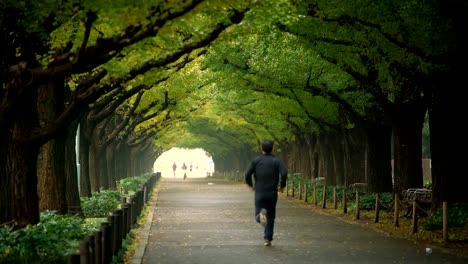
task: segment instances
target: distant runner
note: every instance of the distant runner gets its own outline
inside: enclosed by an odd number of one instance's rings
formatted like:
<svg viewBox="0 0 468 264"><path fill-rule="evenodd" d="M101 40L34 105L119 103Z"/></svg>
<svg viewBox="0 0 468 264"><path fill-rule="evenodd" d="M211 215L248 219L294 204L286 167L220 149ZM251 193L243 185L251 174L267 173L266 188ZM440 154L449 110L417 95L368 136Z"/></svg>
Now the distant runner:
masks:
<svg viewBox="0 0 468 264"><path fill-rule="evenodd" d="M176 173L177 166L175 162L174 162L172 166L173 171L173 175L175 179Z"/></svg>

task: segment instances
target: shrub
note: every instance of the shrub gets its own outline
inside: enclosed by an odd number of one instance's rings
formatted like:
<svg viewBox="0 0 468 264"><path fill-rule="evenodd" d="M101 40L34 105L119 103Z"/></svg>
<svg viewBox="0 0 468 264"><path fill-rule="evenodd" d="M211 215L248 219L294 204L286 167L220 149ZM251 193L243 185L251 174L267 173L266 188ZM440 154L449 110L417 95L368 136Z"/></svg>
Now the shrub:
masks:
<svg viewBox="0 0 468 264"><path fill-rule="evenodd" d="M118 191L112 190L102 190L99 192L94 192L90 198L85 197L81 198L81 202L82 210L85 216L89 218L98 217L105 217L111 214L113 211L117 209L121 201L121 195Z"/></svg>
<svg viewBox="0 0 468 264"><path fill-rule="evenodd" d="M448 226L453 228L456 227L463 227L468 225L468 204L464 203L456 203L452 204L449 204L448 217ZM440 208L432 214L424 225L424 229L429 230L441 230L443 227L443 212Z"/></svg>
<svg viewBox="0 0 468 264"><path fill-rule="evenodd" d="M152 174L148 174L146 175L140 176L130 177L123 179L121 179L118 183L118 190L122 189L125 194L139 190L143 185L149 178Z"/></svg>
<svg viewBox="0 0 468 264"><path fill-rule="evenodd" d="M361 195L360 198L360 209L367 210L375 210L375 202L376 204L375 194L370 194L368 195ZM392 207L393 203L393 194L391 193L382 193L379 198L380 200L380 205L379 209L386 210Z"/></svg>
<svg viewBox="0 0 468 264"><path fill-rule="evenodd" d="M90 231L83 227L84 220L77 216L63 215L57 215L53 212L48 211L41 213L40 223L36 225L29 225L22 229L14 231L10 228L0 228L0 263L65 263L67 254L73 253L69 250L77 247L79 241L85 237Z"/></svg>

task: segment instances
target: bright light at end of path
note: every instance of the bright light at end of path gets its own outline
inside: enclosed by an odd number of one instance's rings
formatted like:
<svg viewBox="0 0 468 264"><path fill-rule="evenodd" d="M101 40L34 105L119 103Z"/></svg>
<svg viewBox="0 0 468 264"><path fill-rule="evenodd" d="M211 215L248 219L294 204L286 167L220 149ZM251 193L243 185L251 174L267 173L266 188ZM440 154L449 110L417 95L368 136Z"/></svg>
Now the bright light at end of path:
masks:
<svg viewBox="0 0 468 264"><path fill-rule="evenodd" d="M161 172L161 176L167 178L183 178L185 172L188 178L199 178L206 177L209 175L213 175L215 168L211 155L201 148L193 149L172 148L159 156L156 160L153 167L153 172ZM174 174L173 167L174 161L176 165L176 169ZM184 162L186 166L185 171L183 167Z"/></svg>

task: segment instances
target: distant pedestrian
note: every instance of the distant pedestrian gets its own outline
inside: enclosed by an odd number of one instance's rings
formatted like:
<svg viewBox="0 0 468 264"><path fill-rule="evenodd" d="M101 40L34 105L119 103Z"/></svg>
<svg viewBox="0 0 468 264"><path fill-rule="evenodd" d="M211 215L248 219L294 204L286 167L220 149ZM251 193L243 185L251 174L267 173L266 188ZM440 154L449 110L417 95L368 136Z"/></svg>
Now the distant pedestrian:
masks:
<svg viewBox="0 0 468 264"><path fill-rule="evenodd" d="M280 192L283 192L286 182L288 171L283 161L272 154L274 142L270 140L264 140L261 145L262 155L257 156L250 164L245 174L245 180L246 184L254 189L255 193L255 220L264 226L264 246L270 246L273 239L275 218L276 218L276 208L278 197L278 186ZM255 185L254 187L252 177L255 181Z"/></svg>
<svg viewBox="0 0 468 264"><path fill-rule="evenodd" d="M174 162L172 166L173 171L173 175L175 179L176 173L177 166L175 162Z"/></svg>

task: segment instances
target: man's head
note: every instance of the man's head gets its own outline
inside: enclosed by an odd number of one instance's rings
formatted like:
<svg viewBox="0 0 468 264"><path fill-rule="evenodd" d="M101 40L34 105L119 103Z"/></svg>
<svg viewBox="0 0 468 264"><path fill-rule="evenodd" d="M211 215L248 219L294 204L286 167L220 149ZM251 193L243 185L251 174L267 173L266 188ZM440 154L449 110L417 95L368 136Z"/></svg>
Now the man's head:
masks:
<svg viewBox="0 0 468 264"><path fill-rule="evenodd" d="M273 149L274 143L272 140L263 140L261 146L262 151L267 154L270 154L271 153Z"/></svg>

